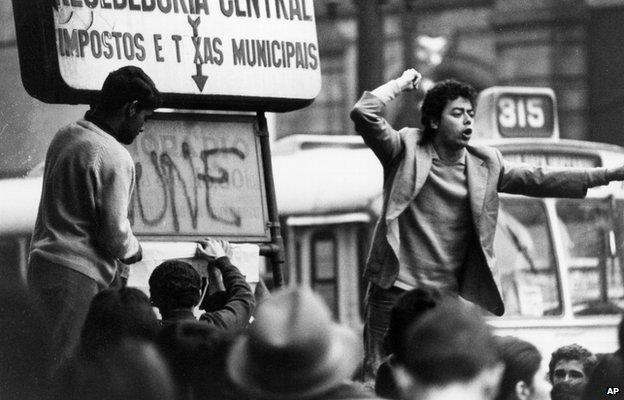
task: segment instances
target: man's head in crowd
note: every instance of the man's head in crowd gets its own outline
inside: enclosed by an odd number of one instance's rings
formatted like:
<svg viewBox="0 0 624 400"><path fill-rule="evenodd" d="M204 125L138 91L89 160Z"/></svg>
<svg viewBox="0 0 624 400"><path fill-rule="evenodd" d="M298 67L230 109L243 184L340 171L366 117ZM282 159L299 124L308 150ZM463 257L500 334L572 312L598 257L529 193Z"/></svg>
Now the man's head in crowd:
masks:
<svg viewBox="0 0 624 400"><path fill-rule="evenodd" d="M397 301L390 311L390 316L389 329L385 339L385 345L387 353L397 355L400 351L404 336L412 322L416 320L433 308L442 300L442 293L438 290L433 288L421 287L405 292Z"/></svg>
<svg viewBox="0 0 624 400"><path fill-rule="evenodd" d="M472 86L455 80L445 80L435 84L431 89L426 92L421 110L421 122L424 128L421 144L432 143L438 143L448 148L463 147L468 141L472 133L475 108L476 104L476 91Z"/></svg>
<svg viewBox="0 0 624 400"><path fill-rule="evenodd" d="M229 348L236 336L236 332L224 330L203 322L195 321L184 321L179 323L166 325L158 335L157 343L163 355L168 362L174 379L177 383L179 398L183 400L185 394L192 393L192 398L196 400L223 400L241 397L235 393L225 374L225 359Z"/></svg>
<svg viewBox="0 0 624 400"><path fill-rule="evenodd" d="M127 338L109 347L104 356L94 359L80 355L64 366L59 372L55 383L54 400L169 400L174 399L174 385L169 372L169 368L165 360L157 349L154 343L136 338Z"/></svg>
<svg viewBox="0 0 624 400"><path fill-rule="evenodd" d="M106 354L111 347L116 345L125 339L130 338L152 341L156 338L160 326L147 296L140 289L129 287L118 289L106 289L97 294L92 300L81 334L81 354L97 358Z"/></svg>
<svg viewBox="0 0 624 400"><path fill-rule="evenodd" d="M549 365L549 378L553 385L552 396L554 400L558 400L577 399L581 397L590 375L597 362L596 356L588 350L577 344L572 344L561 347L552 353L551 359Z"/></svg>
<svg viewBox="0 0 624 400"><path fill-rule="evenodd" d="M256 311L255 320L248 331L236 340L227 357L227 374L238 389L255 399L272 399L291 400L318 399L342 385L345 380L350 380L358 367L363 354L361 343L356 334L346 327L333 322L328 308L320 297L307 288L292 288L279 291L260 305Z"/></svg>
<svg viewBox="0 0 624 400"><path fill-rule="evenodd" d="M151 303L158 308L163 316L174 310L191 309L199 303L201 292L201 278L198 272L189 263L176 260L170 260L162 263L155 268L149 279L150 295Z"/></svg>
<svg viewBox="0 0 624 400"><path fill-rule="evenodd" d="M623 387L624 381L624 353L621 349L613 353L604 355L597 364L589 378L582 396L582 400L601 400L605 399L612 400L624 400L624 391Z"/></svg>
<svg viewBox="0 0 624 400"><path fill-rule="evenodd" d="M98 102L93 109L93 112L113 129L115 138L121 143L127 145L131 144L141 131L147 117L151 115L154 109L158 108L162 103L162 98L153 81L141 68L134 66L126 66L114 71L109 74L103 84Z"/></svg>
<svg viewBox="0 0 624 400"><path fill-rule="evenodd" d="M378 396L386 398L400 398L399 392L390 366L397 360L403 360L405 356L402 351L405 335L412 323L420 318L427 312L432 309L440 303L444 297L442 293L437 289L429 287L420 287L406 292L401 295L390 311L390 319L387 333L384 340L384 346L387 353L392 355L393 357L381 365L377 371L375 379L375 391Z"/></svg>
<svg viewBox="0 0 624 400"><path fill-rule="evenodd" d="M404 400L424 398L459 398L463 400L478 399L493 399L503 370L490 329L476 309L460 304L456 299L446 299L411 325L405 337L401 352L404 356L395 367L395 376Z"/></svg>
<svg viewBox="0 0 624 400"><path fill-rule="evenodd" d="M553 385L563 381L576 382L587 382L587 380L597 362L597 358L592 352L577 344L571 344L559 348L552 354L549 366L549 377Z"/></svg>
<svg viewBox="0 0 624 400"><path fill-rule="evenodd" d="M496 400L549 400L551 385L546 379L545 364L540 353L536 347L530 343L512 336L505 337L496 337L496 344L505 366L505 369Z"/></svg>

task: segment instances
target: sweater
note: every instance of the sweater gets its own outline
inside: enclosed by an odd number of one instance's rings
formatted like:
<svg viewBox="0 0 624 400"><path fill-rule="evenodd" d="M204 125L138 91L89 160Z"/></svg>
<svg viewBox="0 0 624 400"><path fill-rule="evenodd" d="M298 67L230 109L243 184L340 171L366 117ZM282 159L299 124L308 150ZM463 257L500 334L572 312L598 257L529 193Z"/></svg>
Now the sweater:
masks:
<svg viewBox="0 0 624 400"><path fill-rule="evenodd" d="M133 161L128 151L112 136L91 122L82 119L63 128L55 135L48 149L46 157L41 198L30 250L30 264L35 263L38 257L84 274L93 279L102 287L108 287L115 277L118 260L126 260L140 252L140 244L133 234L127 215L133 189L135 173Z"/></svg>

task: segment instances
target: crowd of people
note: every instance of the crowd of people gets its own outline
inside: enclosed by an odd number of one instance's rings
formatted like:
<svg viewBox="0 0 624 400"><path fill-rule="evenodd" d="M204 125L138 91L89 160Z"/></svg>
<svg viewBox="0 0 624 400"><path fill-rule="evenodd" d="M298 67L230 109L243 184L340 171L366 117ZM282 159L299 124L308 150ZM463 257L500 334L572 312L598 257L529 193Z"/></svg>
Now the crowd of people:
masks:
<svg viewBox="0 0 624 400"><path fill-rule="evenodd" d="M0 291L0 399L141 400L226 400L365 399L434 400L438 399L493 400L591 400L624 398L621 390L624 380L624 318L619 327L620 349L612 354L594 354L577 344L566 345L553 352L548 359L531 343L513 336L495 336L478 309L460 300L456 295L428 288L407 291L392 308L390 329L385 341L389 355L380 366L374 382L360 382L363 357L363 344L360 336L350 328L334 322L322 298L308 288L294 287L278 290L254 307L254 296L249 286L244 290L251 300L243 315L230 324L203 316L235 310L226 302L221 310L206 311L198 318L158 317L153 305L180 303L179 313L197 305L201 288L186 267L172 270L168 260L153 271L152 278L162 276L162 269L166 269L172 285L165 295L159 285L150 287L150 296L133 287L109 288L98 293L91 302L77 345L60 364L56 364L47 318L24 286L2 287ZM231 300L239 289L226 284L226 294L216 294Z"/></svg>
<svg viewBox="0 0 624 400"><path fill-rule="evenodd" d="M53 139L46 157L42 195L30 251L27 286L0 287L0 399L163 400L241 399L245 400L388 399L415 400L459 399L466 400L586 400L615 399L624 397L624 319L619 328L620 351L597 356L575 343L556 350L548 363L533 344L518 338L494 336L482 313L502 315L505 309L494 277L492 244L497 218L499 191L537 196L583 197L588 188L624 178L624 168L547 171L537 167L508 165L495 149L468 146L474 115L474 88L455 81L439 82L426 94L422 108L424 131L408 128L396 132L382 116L385 105L402 92L415 89L421 75L412 69L360 98L351 115L357 130L384 166L384 202L365 270L368 287L364 317L364 340L349 328L335 322L323 300L308 288L292 286L270 294L253 291L231 259L230 243L209 238L198 243L196 257L205 260L212 279L221 279L224 290L207 294L195 266L180 260L167 260L154 269L149 280L150 295L125 284L129 266L144 256L126 215L135 179L134 163L122 144L130 144L140 133L146 118L162 103L161 95L150 78L138 67L123 67L106 77L100 96L82 120L61 129Z"/></svg>

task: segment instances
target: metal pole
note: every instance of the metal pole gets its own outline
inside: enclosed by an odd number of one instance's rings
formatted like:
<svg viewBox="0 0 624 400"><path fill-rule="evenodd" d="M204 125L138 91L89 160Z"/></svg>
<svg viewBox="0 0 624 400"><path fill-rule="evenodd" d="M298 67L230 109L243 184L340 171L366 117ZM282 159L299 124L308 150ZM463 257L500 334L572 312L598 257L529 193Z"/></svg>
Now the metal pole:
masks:
<svg viewBox="0 0 624 400"><path fill-rule="evenodd" d="M383 83L384 61L384 23L383 12L380 0L353 0L357 10L357 24L358 28L357 49L357 73L358 79L357 83L358 97L365 90L371 90Z"/></svg>
<svg viewBox="0 0 624 400"><path fill-rule="evenodd" d="M264 173L264 178L266 190L269 219L268 223L271 237L271 242L266 246L261 246L261 254L268 256L271 263L274 287L279 288L283 286L284 282L282 266L284 263L284 245L280 226L275 193L270 146L270 141L266 117L263 112L258 112L257 115L262 158Z"/></svg>

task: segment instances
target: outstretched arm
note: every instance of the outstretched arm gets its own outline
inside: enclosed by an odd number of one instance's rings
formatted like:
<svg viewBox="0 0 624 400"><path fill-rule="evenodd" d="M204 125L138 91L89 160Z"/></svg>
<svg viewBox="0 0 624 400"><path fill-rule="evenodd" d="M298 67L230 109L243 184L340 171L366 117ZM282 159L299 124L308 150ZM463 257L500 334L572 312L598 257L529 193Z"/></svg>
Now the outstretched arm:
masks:
<svg viewBox="0 0 624 400"><path fill-rule="evenodd" d="M620 168L611 169L605 168L549 168L527 164L510 163L503 160L500 152L496 149L496 153L502 166L498 183L498 191L508 193L539 197L558 197L581 198L585 196L589 188L608 184L610 181L624 179L624 170Z"/></svg>
<svg viewBox="0 0 624 400"><path fill-rule="evenodd" d="M614 181L623 181L624 179L624 165L616 168L607 168L606 171L606 177L609 182Z"/></svg>
<svg viewBox="0 0 624 400"><path fill-rule="evenodd" d="M399 94L405 91L415 90L422 76L414 69L407 69L399 78L392 80L370 92L365 92L353 109L350 115L354 122L356 131L361 135L366 143L373 151L384 166L388 164L401 152L402 146L398 132L389 125L383 116L386 104L391 101Z"/></svg>

